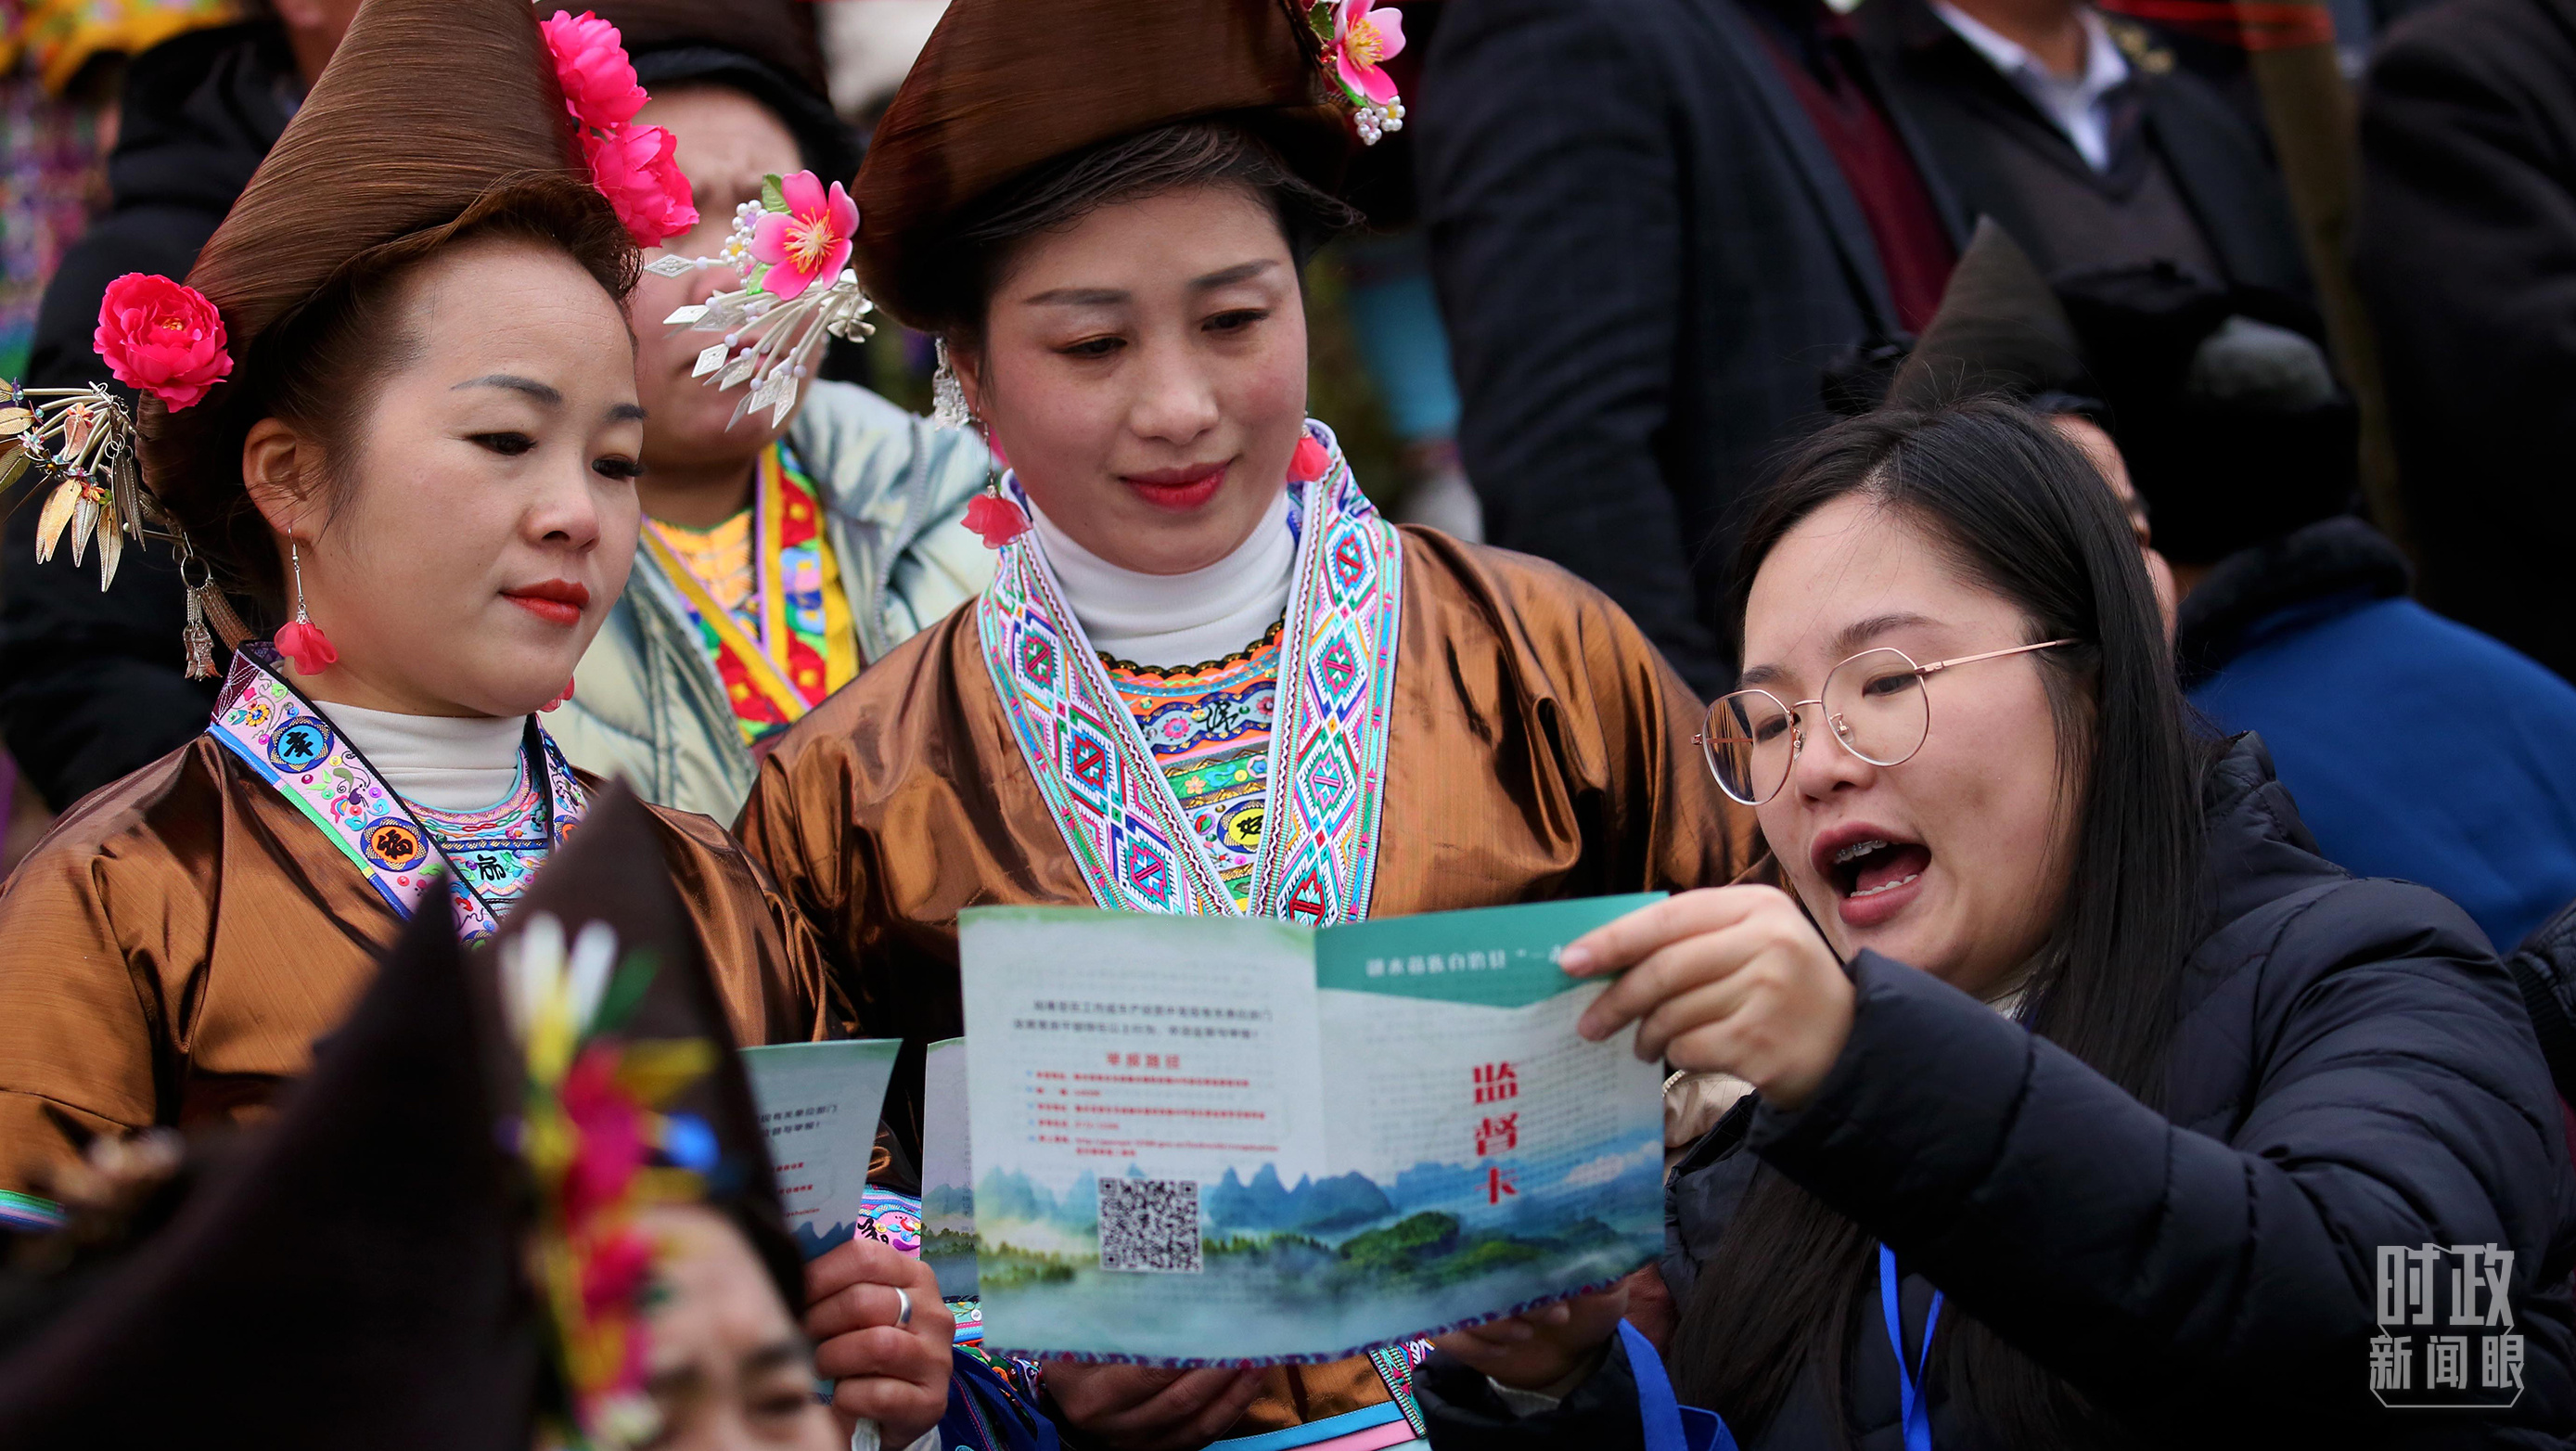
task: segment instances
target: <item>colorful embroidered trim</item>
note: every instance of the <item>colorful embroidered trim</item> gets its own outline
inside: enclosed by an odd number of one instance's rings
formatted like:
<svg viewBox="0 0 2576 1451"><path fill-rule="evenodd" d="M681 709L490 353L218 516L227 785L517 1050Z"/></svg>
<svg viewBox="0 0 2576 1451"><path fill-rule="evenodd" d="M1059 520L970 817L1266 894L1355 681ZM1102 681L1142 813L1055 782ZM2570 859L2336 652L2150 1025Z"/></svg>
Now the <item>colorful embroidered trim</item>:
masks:
<svg viewBox="0 0 2576 1451"><path fill-rule="evenodd" d="M1263 835L1270 744L1276 710L1281 628L1275 624L1256 645L1221 660L1177 669L1159 669L1103 657L1111 685L1131 712L1203 847L1209 852L1239 909L1248 909L1251 884Z"/></svg>
<svg viewBox="0 0 2576 1451"><path fill-rule="evenodd" d="M495 806L468 812L447 812L413 803L411 809L465 882L470 883L498 917L518 900L552 848L546 829L546 793L521 763L511 795Z"/></svg>
<svg viewBox="0 0 2576 1451"><path fill-rule="evenodd" d="M1264 830L1247 909L1240 910L1067 603L1031 531L1004 547L995 581L977 602L977 624L989 673L1028 765L1100 907L1189 915L1247 914L1319 924L1365 917L1373 885L1401 602L1401 538L1362 495L1328 429L1310 421L1307 428L1331 455L1331 468L1308 491L1280 658L1280 692L1268 759Z"/></svg>
<svg viewBox="0 0 2576 1451"><path fill-rule="evenodd" d="M757 464L750 534L751 593L742 610L728 609L690 565L687 544L672 527L648 520L643 536L646 550L680 594L748 744L791 724L855 676L861 665L855 627L825 524L818 490L781 441L764 449Z"/></svg>
<svg viewBox="0 0 2576 1451"><path fill-rule="evenodd" d="M1419 1438L1402 1408L1393 1402L1385 1402L1279 1430L1209 1443L1208 1451L1386 1451L1414 1444Z"/></svg>
<svg viewBox="0 0 2576 1451"><path fill-rule="evenodd" d="M57 1229L63 1224L65 1216L59 1206L49 1199L14 1191L0 1191L0 1228L23 1233L40 1233Z"/></svg>
<svg viewBox="0 0 2576 1451"><path fill-rule="evenodd" d="M276 650L264 642L246 642L236 653L208 731L312 820L402 917L408 918L440 870L446 874L461 937L471 942L498 930L498 915L473 882L460 872L422 822L317 708L276 672ZM521 771L530 759L543 757L545 840L556 846L577 826L585 806L582 790L553 743L530 717Z"/></svg>
<svg viewBox="0 0 2576 1451"><path fill-rule="evenodd" d="M1427 1421L1417 1402L1413 1389L1413 1371L1426 1359L1432 1348L1428 1341L1417 1340L1395 1345L1381 1347L1371 1352L1370 1357L1414 1435L1427 1438Z"/></svg>

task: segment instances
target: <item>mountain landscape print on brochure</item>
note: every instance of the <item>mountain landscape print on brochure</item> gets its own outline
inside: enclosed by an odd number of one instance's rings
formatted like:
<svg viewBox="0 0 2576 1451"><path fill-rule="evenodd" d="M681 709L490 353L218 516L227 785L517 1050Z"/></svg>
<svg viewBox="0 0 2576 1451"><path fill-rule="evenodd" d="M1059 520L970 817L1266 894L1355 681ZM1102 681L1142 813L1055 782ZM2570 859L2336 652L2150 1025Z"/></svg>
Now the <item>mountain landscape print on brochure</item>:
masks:
<svg viewBox="0 0 2576 1451"><path fill-rule="evenodd" d="M1186 1364L1200 1361L1325 1359L1534 1304L1613 1280L1655 1257L1663 1239L1660 1136L1650 1136L1621 1151L1563 1163L1522 1156L1506 1163L1419 1163L1383 1186L1359 1172L1286 1184L1273 1165L1197 1185L1199 1269L1156 1272L1102 1270L1099 1179L1087 1176L1055 1189L1013 1171L986 1173L975 1188L979 1271L989 1337L996 1346ZM1145 1180L1132 1164L1118 1178Z"/></svg>

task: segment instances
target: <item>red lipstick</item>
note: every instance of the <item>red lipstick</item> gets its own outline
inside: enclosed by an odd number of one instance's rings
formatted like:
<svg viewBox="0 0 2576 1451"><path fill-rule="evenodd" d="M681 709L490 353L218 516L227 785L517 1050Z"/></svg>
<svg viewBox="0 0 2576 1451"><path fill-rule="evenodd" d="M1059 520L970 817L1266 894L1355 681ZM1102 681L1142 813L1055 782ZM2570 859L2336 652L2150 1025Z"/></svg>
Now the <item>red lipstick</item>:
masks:
<svg viewBox="0 0 2576 1451"><path fill-rule="evenodd" d="M1193 511L1209 502L1222 486L1228 467L1226 462L1149 472L1119 475L1120 479L1148 503L1158 508L1177 513Z"/></svg>
<svg viewBox="0 0 2576 1451"><path fill-rule="evenodd" d="M547 622L564 627L571 627L579 623L590 600L590 593L584 585L568 580L554 579L502 592L503 597Z"/></svg>

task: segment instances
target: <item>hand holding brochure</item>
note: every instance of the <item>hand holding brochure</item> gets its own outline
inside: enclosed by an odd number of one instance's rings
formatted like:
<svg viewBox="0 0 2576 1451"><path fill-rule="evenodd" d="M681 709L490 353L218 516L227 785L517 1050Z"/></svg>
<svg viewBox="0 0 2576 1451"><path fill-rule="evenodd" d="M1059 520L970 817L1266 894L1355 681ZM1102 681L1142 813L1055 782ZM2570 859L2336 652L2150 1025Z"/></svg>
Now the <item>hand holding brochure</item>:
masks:
<svg viewBox="0 0 2576 1451"><path fill-rule="evenodd" d="M962 951L979 1277L989 1344L1018 1350L1174 1365L1319 1361L1505 1314L1608 1283L1653 1258L1662 1244L1660 1072L1634 1057L1628 1036L1587 1044L1573 1024L1606 983L1567 977L1553 962L1565 942L1656 898L1633 896L1426 915L1312 929L1273 920L1165 916L1049 908L976 908L962 915Z"/></svg>

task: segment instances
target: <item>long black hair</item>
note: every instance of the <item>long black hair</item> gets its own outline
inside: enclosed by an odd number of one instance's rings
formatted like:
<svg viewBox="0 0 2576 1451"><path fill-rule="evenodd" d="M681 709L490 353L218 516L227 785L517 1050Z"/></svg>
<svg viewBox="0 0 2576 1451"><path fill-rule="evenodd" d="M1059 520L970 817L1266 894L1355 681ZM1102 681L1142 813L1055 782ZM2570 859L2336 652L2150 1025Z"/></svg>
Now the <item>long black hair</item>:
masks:
<svg viewBox="0 0 2576 1451"><path fill-rule="evenodd" d="M2074 812L2066 894L2028 984L2031 1026L2150 1105L2159 1105L2178 980L2198 926L2202 825L2198 763L2154 595L2133 536L2102 476L2068 440L2022 408L1992 400L1870 414L1827 428L1750 504L1728 605L1739 649L1753 576L1781 539L1822 506L1861 495L1937 540L1954 566L2018 607L2033 642L2070 637L2077 644L2037 654L2055 720L2063 809ZM1765 1167L1689 1296L1669 1356L1684 1398L1716 1410L1744 1431L1767 1425L1802 1372L1812 1365L1839 1430L1851 1308L1876 1284L1872 1234ZM2034 1447L2120 1439L2071 1389L1966 1315L1941 1320L1943 1373L1975 1424L2004 1445Z"/></svg>

